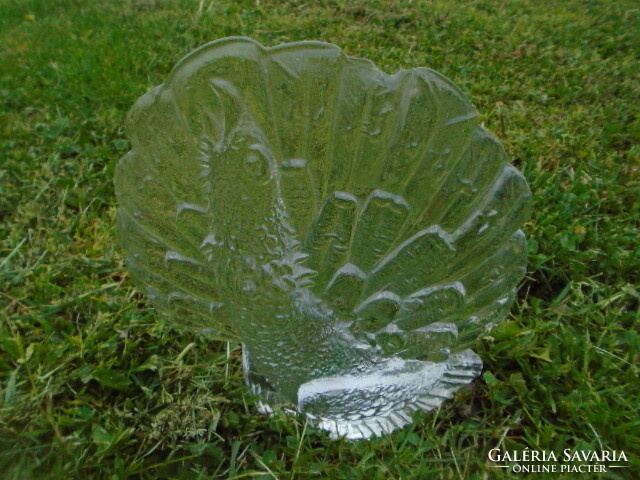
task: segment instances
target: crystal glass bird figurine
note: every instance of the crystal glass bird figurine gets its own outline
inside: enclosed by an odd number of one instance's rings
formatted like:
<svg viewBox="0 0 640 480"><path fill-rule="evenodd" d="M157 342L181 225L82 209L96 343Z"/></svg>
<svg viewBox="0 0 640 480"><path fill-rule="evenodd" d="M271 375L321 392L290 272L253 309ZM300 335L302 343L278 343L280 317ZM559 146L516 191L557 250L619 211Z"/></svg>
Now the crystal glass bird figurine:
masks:
<svg viewBox="0 0 640 480"><path fill-rule="evenodd" d="M262 398L262 409L291 406L334 437L367 438L407 425L414 410L431 410L480 373L482 361L469 347L507 315L526 266L525 238L519 228L529 216L530 192L523 175L507 163L506 154L496 139L480 126L474 109L455 84L431 69L417 68L387 75L367 60L349 57L331 43L301 42L266 48L251 39L232 37L206 44L178 62L164 83L140 97L129 113L125 128L133 146L116 167L117 238L126 256L128 272L154 306L180 325L196 328L216 338L242 343L246 379L252 390Z"/></svg>

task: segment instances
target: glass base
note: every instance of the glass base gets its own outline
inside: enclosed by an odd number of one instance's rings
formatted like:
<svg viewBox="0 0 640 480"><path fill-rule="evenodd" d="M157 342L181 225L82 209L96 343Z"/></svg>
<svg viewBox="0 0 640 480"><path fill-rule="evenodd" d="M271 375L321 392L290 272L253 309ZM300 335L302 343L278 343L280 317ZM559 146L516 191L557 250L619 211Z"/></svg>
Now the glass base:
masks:
<svg viewBox="0 0 640 480"><path fill-rule="evenodd" d="M274 408L281 408L289 412L298 412L304 415L312 425L329 432L331 438L365 439L391 432L412 422L411 415L416 410L430 411L452 396L455 392L478 376L482 369L482 361L471 349L452 355L444 362L432 362L392 358L368 371L313 379L301 384L298 389L296 405L286 400L275 391L264 377L253 371L247 350L243 346L243 363L246 381L252 392L261 398L258 407L261 413L272 413Z"/></svg>

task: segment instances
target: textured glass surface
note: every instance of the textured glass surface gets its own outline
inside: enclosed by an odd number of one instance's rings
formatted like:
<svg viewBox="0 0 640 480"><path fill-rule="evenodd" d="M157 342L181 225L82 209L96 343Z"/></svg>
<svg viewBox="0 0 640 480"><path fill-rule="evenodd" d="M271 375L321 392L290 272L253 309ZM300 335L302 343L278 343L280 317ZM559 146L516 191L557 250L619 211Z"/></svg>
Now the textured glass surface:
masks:
<svg viewBox="0 0 640 480"><path fill-rule="evenodd" d="M302 42L266 48L247 38L228 38L202 46L177 64L165 82L140 98L131 110L126 125L133 149L120 160L115 178L118 198L117 237L126 254L129 273L156 307L178 324L198 328L217 338L241 342L248 383L264 400L263 408L290 405L336 437L365 438L409 424L412 410L431 410L480 373L482 360L468 348L508 313L526 266L525 239L519 228L529 215L530 193L523 175L506 163L506 155L499 143L478 124L475 110L457 87L433 70L418 68L387 76L367 60L347 57L333 44Z"/></svg>

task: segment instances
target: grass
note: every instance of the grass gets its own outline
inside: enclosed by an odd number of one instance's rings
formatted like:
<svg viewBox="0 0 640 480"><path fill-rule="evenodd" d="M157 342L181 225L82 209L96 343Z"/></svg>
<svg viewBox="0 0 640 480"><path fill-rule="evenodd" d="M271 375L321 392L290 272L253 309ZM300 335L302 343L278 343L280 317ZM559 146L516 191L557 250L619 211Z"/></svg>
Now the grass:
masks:
<svg viewBox="0 0 640 480"><path fill-rule="evenodd" d="M609 470L602 478L640 477L639 356L640 169L639 164L640 22L637 2L519 0L511 2L489 1L322 0L303 2L279 0L104 0L0 0L0 477L4 479L57 478L253 478L260 479L327 478L346 479L507 478L507 472L491 467L486 455L490 448L548 450L625 450L629 467ZM112 179L116 161L129 147L121 127L125 112L138 96L161 82L175 62L201 43L229 35L249 35L266 45L317 38L340 45L348 54L370 58L386 71L429 65L455 81L472 99L485 125L501 139L530 183L534 196L534 214L526 226L530 258L529 271L508 320L477 346L486 370L472 386L434 412L416 415L413 426L368 442L332 441L294 417L261 417L243 387L238 347L210 341L163 324L127 280L113 234L115 204Z"/></svg>

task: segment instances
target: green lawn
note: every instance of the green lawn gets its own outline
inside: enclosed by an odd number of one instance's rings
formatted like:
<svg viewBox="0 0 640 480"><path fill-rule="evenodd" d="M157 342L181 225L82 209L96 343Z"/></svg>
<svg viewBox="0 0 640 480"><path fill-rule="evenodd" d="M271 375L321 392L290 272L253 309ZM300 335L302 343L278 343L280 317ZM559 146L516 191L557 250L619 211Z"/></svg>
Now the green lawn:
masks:
<svg viewBox="0 0 640 480"><path fill-rule="evenodd" d="M102 0L0 0L0 479L187 478L333 478L346 479L507 478L506 471L488 466L487 454L490 448L548 450L625 450L629 467L611 470L601 478L640 478L639 359L640 221L640 10L636 1L344 0ZM281 415L261 417L243 385L239 349L164 325L128 280L114 238L113 167L130 146L121 129L125 113L138 96L161 82L178 59L204 42L229 35L248 35L267 45L306 39L330 41L352 55L370 59L387 72L424 65L439 71L457 83L474 103L485 126L499 137L530 184L534 195L533 219L524 228L529 240L529 270L509 319L476 347L486 366L483 376L436 412L416 415L414 425L382 438L362 442L332 441L299 419Z"/></svg>

